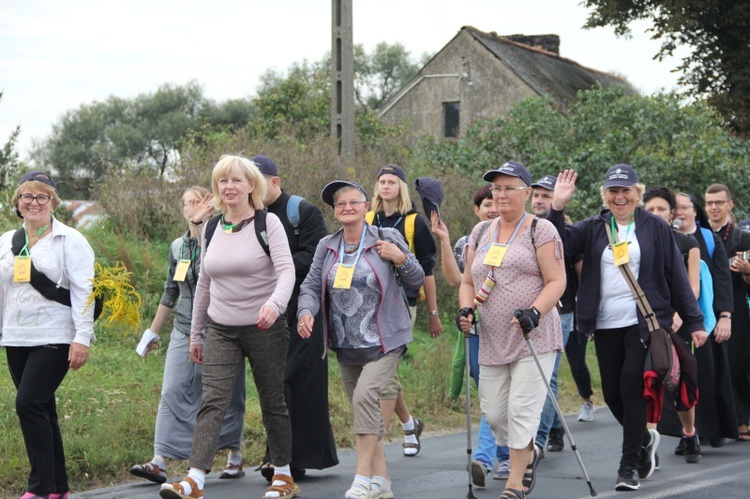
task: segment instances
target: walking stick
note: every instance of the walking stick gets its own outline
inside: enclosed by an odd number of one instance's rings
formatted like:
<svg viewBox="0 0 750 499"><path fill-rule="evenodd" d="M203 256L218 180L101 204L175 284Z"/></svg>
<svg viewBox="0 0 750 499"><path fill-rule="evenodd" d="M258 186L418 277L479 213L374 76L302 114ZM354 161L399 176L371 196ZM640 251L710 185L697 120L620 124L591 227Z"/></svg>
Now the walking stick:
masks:
<svg viewBox="0 0 750 499"><path fill-rule="evenodd" d="M467 433L467 454L468 490L467 499L477 499L473 493L472 488L471 464L473 451L472 449L471 430L471 413L470 384L470 371L469 338L468 333L464 333L465 357L466 399L465 397Z"/></svg>
<svg viewBox="0 0 750 499"><path fill-rule="evenodd" d="M597 494L586 471L585 467L571 433L554 394L548 381L528 333L524 332L523 335L537 366L547 389L548 394L553 404L555 410L562 424L570 445L581 468L592 497L596 496ZM516 310L514 314L516 318L520 318L522 314L520 310Z"/></svg>
<svg viewBox="0 0 750 499"><path fill-rule="evenodd" d="M459 313L456 319L456 323L459 329L464 336L465 360L465 373L466 385L465 408L466 412L467 462L468 486L468 493L465 499L477 499L473 492L473 488L471 469L472 460L471 425L470 373L469 332L462 332L460 325L460 318L476 314L475 310L468 308L464 308Z"/></svg>

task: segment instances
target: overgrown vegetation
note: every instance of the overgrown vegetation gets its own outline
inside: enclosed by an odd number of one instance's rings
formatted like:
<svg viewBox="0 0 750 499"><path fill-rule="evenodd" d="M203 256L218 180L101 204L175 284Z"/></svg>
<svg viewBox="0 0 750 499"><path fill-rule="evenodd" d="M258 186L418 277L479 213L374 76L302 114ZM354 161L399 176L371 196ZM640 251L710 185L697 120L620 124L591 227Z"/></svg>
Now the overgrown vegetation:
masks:
<svg viewBox="0 0 750 499"><path fill-rule="evenodd" d="M721 117L702 102L683 104L676 95L628 96L617 90L596 90L579 94L581 99L564 114L546 99L525 100L504 118L474 123L464 137L452 141L415 136L402 127L385 126L371 114L358 115L357 161L350 163L336 155L327 129L302 128L313 122L290 118L274 122L273 132L256 127L200 126L179 140L180 160L166 177L127 162L114 166L96 182L93 192L109 217L86 234L101 264L113 266L119 261L133 276L132 284L142 298L140 332L152 318L162 291L169 242L187 228L179 210L180 195L190 185L208 185L212 167L222 154L268 155L278 164L284 190L307 197L324 211L330 231L336 230L331 210L319 200L320 189L329 181L342 178L359 181L371 193L379 167L394 162L404 167L410 180L429 175L442 181L446 196L441 212L454 240L470 231L476 220L471 204L483 172L513 158L526 163L535 178L570 167L580 172L579 191L569 210L575 220L590 215L600 208L598 190L607 167L623 161L634 165L646 185L663 184L700 195L708 184L721 181L731 186L740 218L747 216L750 196L746 183L748 142L733 136L722 125ZM150 457L156 409L160 392L164 347L144 361L133 352L138 336L124 329L98 330L90 364L68 377L58 394L73 485L76 491L128 479L127 468ZM422 330L427 317L419 316L417 337L400 372L412 412L429 421L429 429L458 428L465 424L460 409L451 410L448 394L449 367L455 336L453 321L457 295L437 271L439 307L445 334L434 341ZM20 493L28 466L13 408L14 392L9 376L2 376L0 386L0 424L0 492L4 495ZM352 445L351 417L335 362L329 361L332 424L340 447ZM264 451L264 439L253 384L249 382L245 463L257 463ZM567 411L578 409L578 397L566 367L560 377L562 404ZM10 209L0 215L0 223L5 229L19 226ZM598 375L595 362L589 362L595 381ZM303 93L305 86L293 87Z"/></svg>

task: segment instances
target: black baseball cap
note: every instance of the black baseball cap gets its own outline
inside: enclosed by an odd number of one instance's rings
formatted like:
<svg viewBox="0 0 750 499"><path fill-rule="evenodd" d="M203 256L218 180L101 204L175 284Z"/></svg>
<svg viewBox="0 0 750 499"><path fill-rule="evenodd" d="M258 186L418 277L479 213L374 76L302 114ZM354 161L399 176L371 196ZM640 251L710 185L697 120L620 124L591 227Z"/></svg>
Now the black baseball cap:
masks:
<svg viewBox="0 0 750 499"><path fill-rule="evenodd" d="M531 185L532 188L539 188L551 191L553 191L556 185L557 177L552 175L547 175Z"/></svg>
<svg viewBox="0 0 750 499"><path fill-rule="evenodd" d="M30 171L22 176L19 182L19 186L28 181L36 181L41 182L50 186L56 190L56 184L52 178L48 173L40 171Z"/></svg>
<svg viewBox="0 0 750 499"><path fill-rule="evenodd" d="M512 161L508 161L501 166L500 168L488 171L483 176L483 181L492 182L497 175L507 175L520 178L527 186L531 186L532 182L531 175L524 165L518 162Z"/></svg>
<svg viewBox="0 0 750 499"><path fill-rule="evenodd" d="M322 189L321 196L322 200L327 204L333 207L334 199L334 194L340 189L346 187L352 187L357 189L364 194L366 200L369 200L367 193L363 187L357 183L352 181L337 180L329 183Z"/></svg>
<svg viewBox="0 0 750 499"><path fill-rule="evenodd" d="M402 181L406 182L406 176L404 170L399 165L395 164L390 164L381 168L377 176L378 180L383 174L391 174L396 176L402 180Z"/></svg>
<svg viewBox="0 0 750 499"><path fill-rule="evenodd" d="M262 155L257 155L251 158L251 160L258 168L262 174L272 176L278 176L277 167L275 163L271 159L266 156Z"/></svg>

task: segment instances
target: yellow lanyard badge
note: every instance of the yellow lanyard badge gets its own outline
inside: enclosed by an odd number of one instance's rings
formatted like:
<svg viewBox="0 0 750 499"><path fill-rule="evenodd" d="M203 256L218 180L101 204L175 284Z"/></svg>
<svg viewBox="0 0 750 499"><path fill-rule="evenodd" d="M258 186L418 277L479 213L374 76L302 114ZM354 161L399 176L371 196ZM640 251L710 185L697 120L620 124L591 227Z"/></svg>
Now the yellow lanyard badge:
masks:
<svg viewBox="0 0 750 499"><path fill-rule="evenodd" d="M627 239L633 223L633 218L632 215L627 226L626 239L625 241L615 242L612 245L614 264L616 266L620 266L629 262L628 242ZM618 233L616 230L614 216L612 216L610 220L612 236L612 241L617 241Z"/></svg>
<svg viewBox="0 0 750 499"><path fill-rule="evenodd" d="M191 260L187 259L181 259L178 263L176 267L174 276L172 280L179 282L184 282L186 278L187 272L191 264Z"/></svg>
<svg viewBox="0 0 750 499"><path fill-rule="evenodd" d="M18 254L14 259L14 273L13 278L14 282L30 282L31 262L31 258L27 255L23 256Z"/></svg>
<svg viewBox="0 0 750 499"><path fill-rule="evenodd" d="M353 277L354 271L354 266L347 266L339 263L334 279L333 287L339 289L350 289Z"/></svg>
<svg viewBox="0 0 750 499"><path fill-rule="evenodd" d="M493 243L487 253L484 259L483 264L491 266L496 267L500 266L506 253L507 253L508 247L506 244Z"/></svg>

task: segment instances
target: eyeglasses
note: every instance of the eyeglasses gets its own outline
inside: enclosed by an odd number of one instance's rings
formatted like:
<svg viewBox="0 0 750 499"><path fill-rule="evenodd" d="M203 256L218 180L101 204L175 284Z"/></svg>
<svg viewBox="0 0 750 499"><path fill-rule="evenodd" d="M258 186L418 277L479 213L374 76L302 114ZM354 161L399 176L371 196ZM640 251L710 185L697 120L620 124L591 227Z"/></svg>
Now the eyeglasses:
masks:
<svg viewBox="0 0 750 499"><path fill-rule="evenodd" d="M715 200L713 201L706 201L706 206L708 207L715 206L721 208L726 202L727 204L727 200Z"/></svg>
<svg viewBox="0 0 750 499"><path fill-rule="evenodd" d="M46 205L50 200L52 196L46 195L36 195L36 196L26 193L28 194L21 194L19 197L24 204L31 204L35 199L38 205Z"/></svg>
<svg viewBox="0 0 750 499"><path fill-rule="evenodd" d="M200 202L200 200L186 200L188 201L183 201L182 204L183 207L193 207L197 206Z"/></svg>
<svg viewBox="0 0 750 499"><path fill-rule="evenodd" d="M509 196L512 192L519 190L527 189L528 187L524 186L518 187L507 187L495 185L490 185L490 190L493 194L497 194L504 193Z"/></svg>
<svg viewBox="0 0 750 499"><path fill-rule="evenodd" d="M693 209L693 205L678 205L675 207L675 211L687 211Z"/></svg>
<svg viewBox="0 0 750 499"><path fill-rule="evenodd" d="M340 202L334 203L334 207L337 209L344 209L347 205L351 206L352 209L357 209L359 206L364 204L364 202L360 201L352 201L348 202Z"/></svg>

